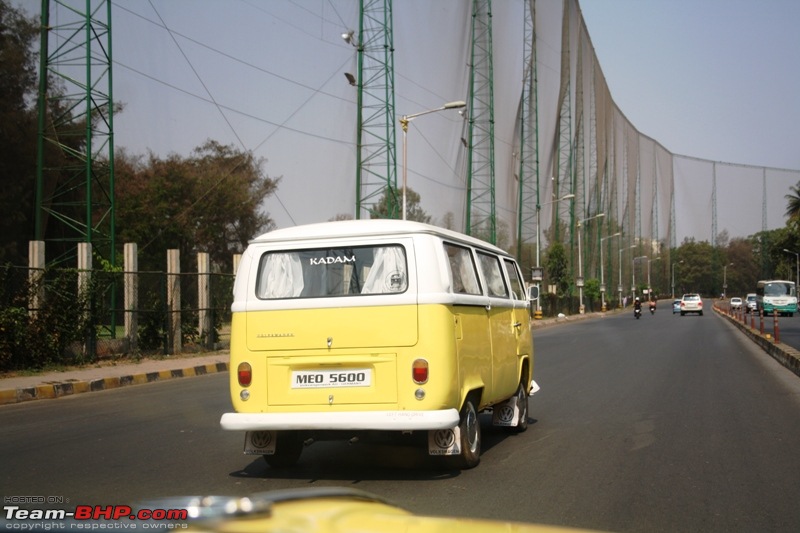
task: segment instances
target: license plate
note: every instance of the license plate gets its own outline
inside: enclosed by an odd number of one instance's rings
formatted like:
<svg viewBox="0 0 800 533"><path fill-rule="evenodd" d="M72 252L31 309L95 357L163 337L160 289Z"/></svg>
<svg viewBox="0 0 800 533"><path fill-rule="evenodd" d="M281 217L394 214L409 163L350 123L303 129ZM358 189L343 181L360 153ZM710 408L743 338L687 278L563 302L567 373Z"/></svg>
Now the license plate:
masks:
<svg viewBox="0 0 800 533"><path fill-rule="evenodd" d="M361 387L371 387L372 369L348 369L346 370L324 370L302 371L293 371L291 375L291 387L295 389L322 388Z"/></svg>

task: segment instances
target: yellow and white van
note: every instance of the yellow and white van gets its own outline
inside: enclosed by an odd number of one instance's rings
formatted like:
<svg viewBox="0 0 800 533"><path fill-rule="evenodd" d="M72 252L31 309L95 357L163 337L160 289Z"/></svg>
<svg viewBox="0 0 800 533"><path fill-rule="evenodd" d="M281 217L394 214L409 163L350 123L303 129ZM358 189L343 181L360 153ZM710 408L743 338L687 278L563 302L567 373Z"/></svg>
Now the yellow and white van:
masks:
<svg viewBox="0 0 800 533"><path fill-rule="evenodd" d="M393 220L363 220L322 223L277 230L254 239L243 254L235 281L232 323L230 394L235 412L221 416L223 430L245 431L245 454L261 454L272 467L289 467L298 460L304 446L313 440L357 437L366 432L427 432L428 452L432 455L452 456L461 469L479 464L481 447L479 412L491 409L493 423L515 432L525 431L528 421L528 395L538 388L532 380L533 350L530 323L530 306L519 266L509 253L476 238L421 223Z"/></svg>

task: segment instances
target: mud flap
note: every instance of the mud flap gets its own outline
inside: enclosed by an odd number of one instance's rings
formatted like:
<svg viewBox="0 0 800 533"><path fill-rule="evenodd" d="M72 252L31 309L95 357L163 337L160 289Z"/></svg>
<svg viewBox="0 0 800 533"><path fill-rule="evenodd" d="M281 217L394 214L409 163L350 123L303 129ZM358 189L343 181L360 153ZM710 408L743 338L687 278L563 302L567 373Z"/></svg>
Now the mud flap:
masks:
<svg viewBox="0 0 800 533"><path fill-rule="evenodd" d="M519 419L519 409L517 400L518 400L517 396L514 396L509 399L493 407L492 420L492 424L495 426L508 427L514 427L518 425Z"/></svg>
<svg viewBox="0 0 800 533"><path fill-rule="evenodd" d="M428 431L428 451L429 455L443 456L446 455L461 455L460 442L461 442L460 433L460 426L455 426L457 427L446 429L432 430Z"/></svg>
<svg viewBox="0 0 800 533"><path fill-rule="evenodd" d="M249 431L245 433L244 455L274 455L276 450L277 432L273 431Z"/></svg>

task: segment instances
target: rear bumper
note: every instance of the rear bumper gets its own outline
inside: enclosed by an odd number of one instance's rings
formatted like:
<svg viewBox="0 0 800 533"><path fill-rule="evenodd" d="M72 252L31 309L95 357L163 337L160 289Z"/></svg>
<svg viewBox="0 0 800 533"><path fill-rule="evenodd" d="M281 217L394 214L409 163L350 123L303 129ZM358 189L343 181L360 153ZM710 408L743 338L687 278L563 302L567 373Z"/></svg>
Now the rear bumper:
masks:
<svg viewBox="0 0 800 533"><path fill-rule="evenodd" d="M332 412L268 413L223 413L220 423L222 429L234 431L292 430L389 430L393 431L414 430L431 430L453 428L459 424L459 413L455 408L435 411L376 411Z"/></svg>

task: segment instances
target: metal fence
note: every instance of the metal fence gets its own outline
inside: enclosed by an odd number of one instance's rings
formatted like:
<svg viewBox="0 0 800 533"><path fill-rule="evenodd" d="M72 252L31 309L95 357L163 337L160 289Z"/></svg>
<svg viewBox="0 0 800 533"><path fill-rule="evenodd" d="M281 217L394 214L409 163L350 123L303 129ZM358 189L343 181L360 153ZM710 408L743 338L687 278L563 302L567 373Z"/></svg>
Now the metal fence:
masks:
<svg viewBox="0 0 800 533"><path fill-rule="evenodd" d="M135 272L92 271L88 277L80 281L86 273L76 269L54 268L37 269L7 265L0 267L0 371L4 371L86 363L106 358L168 354L175 344L169 342L170 322L175 312L168 301L167 288L170 277L178 276L181 297L179 315L181 352L223 349L229 345L233 274L205 273L209 295L207 308L199 308L199 273ZM125 306L125 287L133 279L138 305L133 308ZM209 316L210 328L201 328L198 321L201 314ZM126 331L126 318L134 317L135 330Z"/></svg>

